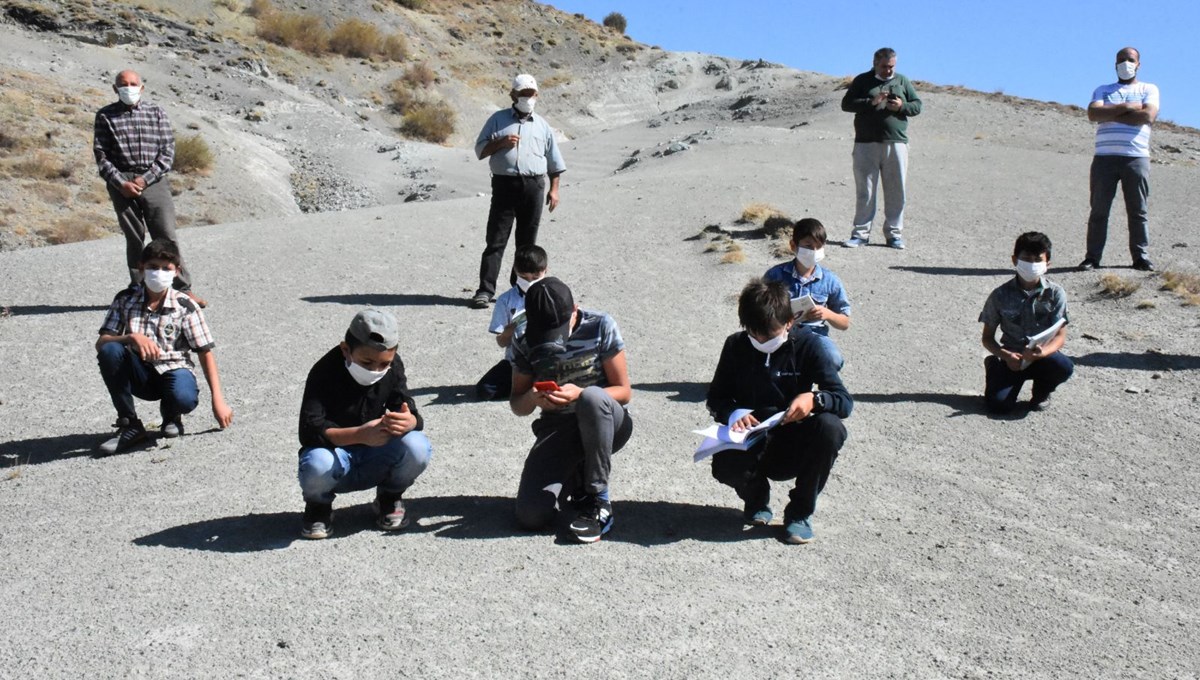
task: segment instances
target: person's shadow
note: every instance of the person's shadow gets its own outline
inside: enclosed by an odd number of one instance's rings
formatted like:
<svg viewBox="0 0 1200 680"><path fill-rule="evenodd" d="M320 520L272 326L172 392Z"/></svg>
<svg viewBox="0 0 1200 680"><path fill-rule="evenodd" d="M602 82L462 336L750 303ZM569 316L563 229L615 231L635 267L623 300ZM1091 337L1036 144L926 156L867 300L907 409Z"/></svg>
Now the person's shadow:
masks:
<svg viewBox="0 0 1200 680"><path fill-rule="evenodd" d="M648 547L688 540L712 542L729 542L768 537L779 527L743 527L741 510L735 507L715 507L660 501L618 500L613 502L615 522L612 531L604 536L604 541L625 542ZM300 538L301 514L298 510L290 512L260 513L211 519L169 528L132 540L135 545L233 553L254 552L285 549ZM416 498L406 501L411 526L388 536L401 541L405 535L431 533L440 538L474 540L536 535L518 528L514 515L514 499L501 497L452 496ZM333 520L334 531L328 540L341 540L367 530L376 531L370 502L335 509ZM573 515L569 509L560 513L557 528L543 533L557 544L576 545L565 528Z"/></svg>
<svg viewBox="0 0 1200 680"><path fill-rule="evenodd" d="M426 405L449 405L480 401L475 390L475 385L448 385L446 386L439 386L419 387L410 389L409 393L413 398L432 395L433 399Z"/></svg>
<svg viewBox="0 0 1200 680"><path fill-rule="evenodd" d="M641 391L667 393L671 393L667 398L672 401L688 403L696 403L703 402L707 397L708 383L694 382L662 382L660 383L633 383L632 388L636 391Z"/></svg>
<svg viewBox="0 0 1200 680"><path fill-rule="evenodd" d="M902 403L931 403L943 405L953 410L947 417L958 417L966 415L987 415L982 396L944 393L852 393L854 402L891 404Z"/></svg>
<svg viewBox="0 0 1200 680"><path fill-rule="evenodd" d="M1148 351L1141 354L1114 352L1094 352L1074 357L1075 364L1082 366L1151 371L1176 370L1193 370L1200 369L1200 356L1173 354L1166 354Z"/></svg>
<svg viewBox="0 0 1200 680"><path fill-rule="evenodd" d="M401 306L469 306L470 299L451 297L435 294L336 294L301 297L302 301L313 303L331 303L358 306L382 307Z"/></svg>
<svg viewBox="0 0 1200 680"><path fill-rule="evenodd" d="M90 312L105 311L109 309L109 305L10 305L8 306L0 306L0 316L7 315L12 316L43 315L82 312Z"/></svg>

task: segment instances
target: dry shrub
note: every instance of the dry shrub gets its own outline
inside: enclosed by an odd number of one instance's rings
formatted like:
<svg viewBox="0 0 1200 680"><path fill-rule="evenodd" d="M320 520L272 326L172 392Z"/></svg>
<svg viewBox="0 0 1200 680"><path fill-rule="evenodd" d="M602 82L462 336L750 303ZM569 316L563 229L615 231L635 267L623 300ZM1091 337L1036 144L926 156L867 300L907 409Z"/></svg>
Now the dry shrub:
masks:
<svg viewBox="0 0 1200 680"><path fill-rule="evenodd" d="M275 10L270 0L251 0L245 11L246 14L253 17L260 17L269 13Z"/></svg>
<svg viewBox="0 0 1200 680"><path fill-rule="evenodd" d="M77 195L77 199L85 203L100 205L106 205L111 200L104 185L97 185L93 184L90 188L82 191Z"/></svg>
<svg viewBox="0 0 1200 680"><path fill-rule="evenodd" d="M1138 290L1140 287L1140 282L1127 279L1113 273L1106 273L1100 278L1101 295L1114 298L1122 298L1127 297Z"/></svg>
<svg viewBox="0 0 1200 680"><path fill-rule="evenodd" d="M838 83L834 88L835 91L848 89L853 82L854 76L844 76Z"/></svg>
<svg viewBox="0 0 1200 680"><path fill-rule="evenodd" d="M1142 310L1152 309L1156 308L1156 303L1152 300L1147 299L1141 301L1136 304L1136 308Z"/></svg>
<svg viewBox="0 0 1200 680"><path fill-rule="evenodd" d="M28 138L15 135L8 131L0 129L0 152L12 153L22 151L30 146L30 141Z"/></svg>
<svg viewBox="0 0 1200 680"><path fill-rule="evenodd" d="M256 32L258 36L273 43L315 55L320 55L327 52L330 38L329 32L319 16L305 14L270 11L257 18Z"/></svg>
<svg viewBox="0 0 1200 680"><path fill-rule="evenodd" d="M215 159L214 153L198 133L179 138L176 142L174 163L172 167L177 172L186 174L190 173L205 174L211 170Z"/></svg>
<svg viewBox="0 0 1200 680"><path fill-rule="evenodd" d="M215 0L214 3L216 6L223 7L231 12L236 13L243 11L239 1L237 0Z"/></svg>
<svg viewBox="0 0 1200 680"><path fill-rule="evenodd" d="M378 29L372 23L351 17L334 28L329 38L328 47L332 52L354 58L367 58L381 51L383 38Z"/></svg>
<svg viewBox="0 0 1200 680"><path fill-rule="evenodd" d="M48 203L60 205L69 201L71 197L71 190L63 184L49 181L42 180L30 184L24 185L22 189Z"/></svg>
<svg viewBox="0 0 1200 680"><path fill-rule="evenodd" d="M1184 304L1190 306L1200 306L1200 275L1168 270L1162 273L1163 284L1162 289L1173 292L1184 300Z"/></svg>
<svg viewBox="0 0 1200 680"><path fill-rule="evenodd" d="M416 101L409 105L400 128L401 132L406 135L436 143L443 143L453 134L455 127L455 112L447 102L439 100L432 101Z"/></svg>
<svg viewBox="0 0 1200 680"><path fill-rule="evenodd" d="M725 252L720 261L721 264L737 264L745 261L745 254L740 244L731 241L726 244Z"/></svg>
<svg viewBox="0 0 1200 680"><path fill-rule="evenodd" d="M623 14L614 11L605 16L602 22L603 26L613 29L622 34L626 33L627 21Z"/></svg>
<svg viewBox="0 0 1200 680"><path fill-rule="evenodd" d="M72 176L74 168L57 155L43 150L38 150L33 154L17 161L11 166L14 171L25 178L38 179L64 179Z"/></svg>
<svg viewBox="0 0 1200 680"><path fill-rule="evenodd" d="M37 234L50 244L55 245L96 239L106 234L106 230L99 224L99 220L92 215L74 214L56 220L49 226L37 230Z"/></svg>
<svg viewBox="0 0 1200 680"><path fill-rule="evenodd" d="M426 92L436 79L436 73L425 63L410 65L399 79L393 81L389 87L389 93L393 108L398 112L405 113L411 108L422 103L427 103L430 99Z"/></svg>
<svg viewBox="0 0 1200 680"><path fill-rule="evenodd" d="M399 34L392 34L384 38L381 45L380 52L381 56L388 60L398 62L403 61L408 58L409 50L407 41L403 35Z"/></svg>
<svg viewBox="0 0 1200 680"><path fill-rule="evenodd" d="M420 11L425 9L427 5L427 0L396 0L397 4L409 9L416 11Z"/></svg>
<svg viewBox="0 0 1200 680"><path fill-rule="evenodd" d="M400 80L415 88L415 87L428 88L437 81L437 73L425 62L410 65L405 71Z"/></svg>
<svg viewBox="0 0 1200 680"><path fill-rule="evenodd" d="M763 203L753 203L746 206L741 214L740 221L744 223L764 223L768 218L784 216L782 212L773 206Z"/></svg>

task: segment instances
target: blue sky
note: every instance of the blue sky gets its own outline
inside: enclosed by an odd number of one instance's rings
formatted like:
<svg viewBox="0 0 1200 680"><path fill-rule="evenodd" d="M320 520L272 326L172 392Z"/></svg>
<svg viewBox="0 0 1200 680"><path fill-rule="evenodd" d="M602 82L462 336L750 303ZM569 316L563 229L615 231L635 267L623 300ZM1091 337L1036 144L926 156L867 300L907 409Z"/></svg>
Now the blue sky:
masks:
<svg viewBox="0 0 1200 680"><path fill-rule="evenodd" d="M841 76L868 70L874 49L887 45L898 51L898 70L912 79L1086 106L1096 85L1115 81L1115 52L1127 44L1141 49L1143 65L1138 78L1158 85L1162 99L1161 118L1200 128L1200 100L1186 71L1191 68L1196 30L1200 25L1200 3L1196 0L1090 0L1007 0L1003 2L912 0L908 2L776 0L548 0L553 7L600 21L613 10L626 16L629 35L638 41L676 51L697 51L738 58L761 58L800 69Z"/></svg>

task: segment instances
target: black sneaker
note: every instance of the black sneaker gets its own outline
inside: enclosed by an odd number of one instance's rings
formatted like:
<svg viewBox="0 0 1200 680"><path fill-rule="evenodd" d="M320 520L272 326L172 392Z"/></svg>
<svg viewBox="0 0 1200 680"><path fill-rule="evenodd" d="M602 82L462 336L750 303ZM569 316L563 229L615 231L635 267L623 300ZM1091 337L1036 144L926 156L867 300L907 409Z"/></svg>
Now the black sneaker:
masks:
<svg viewBox="0 0 1200 680"><path fill-rule="evenodd" d="M379 491L373 504L376 514L376 525L385 531L396 531L409 525L409 519L406 515L405 506L401 498L397 495Z"/></svg>
<svg viewBox="0 0 1200 680"><path fill-rule="evenodd" d="M142 423L138 420L129 421L125 418L121 418L112 426L118 428L118 432L116 436L100 444L98 448L98 454L104 456L110 455L124 451L146 440L148 435Z"/></svg>
<svg viewBox="0 0 1200 680"><path fill-rule="evenodd" d="M177 438L184 434L184 427L181 418L175 418L173 419L165 420L160 429L161 435L166 438Z"/></svg>
<svg viewBox="0 0 1200 680"><path fill-rule="evenodd" d="M492 297L488 294L483 292L478 292L470 299L470 306L475 309L484 309L488 307Z"/></svg>
<svg viewBox="0 0 1200 680"><path fill-rule="evenodd" d="M1088 271L1099 268L1100 265L1098 261L1090 258L1085 258L1078 266L1079 271Z"/></svg>
<svg viewBox="0 0 1200 680"><path fill-rule="evenodd" d="M1132 267L1134 270L1151 272L1155 271L1155 267L1151 261L1145 258L1141 258L1133 261Z"/></svg>
<svg viewBox="0 0 1200 680"><path fill-rule="evenodd" d="M1047 410L1050 406L1051 402L1051 395L1038 396L1034 395L1029 402L1029 409L1032 411L1039 412Z"/></svg>
<svg viewBox="0 0 1200 680"><path fill-rule="evenodd" d="M306 502L302 523L301 537L306 539L317 540L326 538L333 533L332 520L332 505L312 502Z"/></svg>
<svg viewBox="0 0 1200 680"><path fill-rule="evenodd" d="M589 495L580 500L579 507L579 513L575 520L569 525L569 529L581 543L590 543L599 541L601 537L611 529L613 522L613 516L611 503L595 495Z"/></svg>

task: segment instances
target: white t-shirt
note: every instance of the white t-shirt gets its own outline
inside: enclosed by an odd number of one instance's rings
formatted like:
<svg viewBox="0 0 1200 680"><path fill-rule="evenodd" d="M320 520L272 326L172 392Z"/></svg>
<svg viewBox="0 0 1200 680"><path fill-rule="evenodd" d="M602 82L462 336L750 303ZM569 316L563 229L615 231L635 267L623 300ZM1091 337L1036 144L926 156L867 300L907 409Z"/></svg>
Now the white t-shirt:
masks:
<svg viewBox="0 0 1200 680"><path fill-rule="evenodd" d="M1136 126L1110 121L1100 123L1096 132L1095 155L1106 155L1136 157L1148 157L1151 126L1147 124ZM1118 82L1098 87L1093 93L1092 103L1101 102L1105 104L1136 102L1146 105L1159 106L1159 90L1154 84L1140 82L1124 84Z"/></svg>

